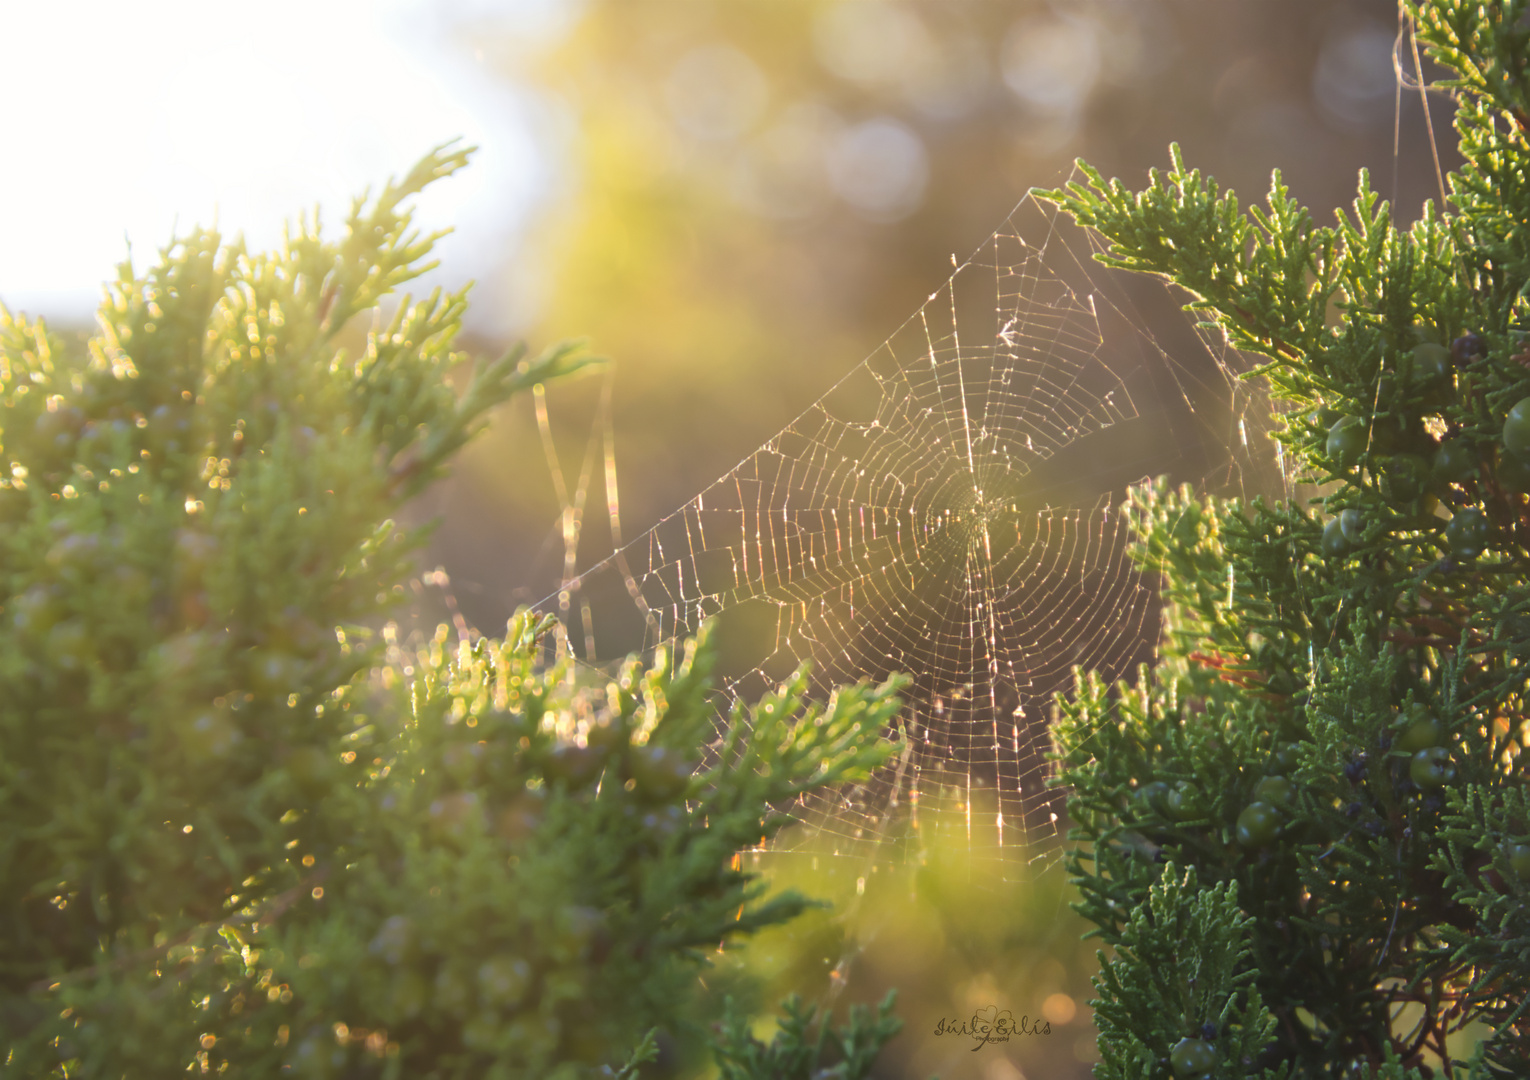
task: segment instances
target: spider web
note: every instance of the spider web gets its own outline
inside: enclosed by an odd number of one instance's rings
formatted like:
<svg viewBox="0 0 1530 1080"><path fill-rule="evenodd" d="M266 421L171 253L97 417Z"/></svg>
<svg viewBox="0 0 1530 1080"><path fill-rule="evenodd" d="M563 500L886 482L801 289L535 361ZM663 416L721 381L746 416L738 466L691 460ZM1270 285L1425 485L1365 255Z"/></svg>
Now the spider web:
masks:
<svg viewBox="0 0 1530 1080"><path fill-rule="evenodd" d="M750 664L725 678L726 694L751 700L810 659L816 691L901 670L912 677L895 732L905 750L867 782L804 797L785 811L806 828L783 833L817 850L900 859L953 838L975 855L1056 849L1065 793L1049 785L1049 706L1081 666L1112 680L1153 657L1159 631L1156 582L1133 565L1124 497L1129 485L1158 474L1237 494L1280 482L1263 402L1239 377L1248 365L1189 328L1162 285L1137 278L1135 299L1124 277L1090 262L1095 240L1031 197L890 338L794 420L688 503L584 573L568 570L556 601L568 625L568 647L583 639L587 655L637 614L647 647L672 643L713 615ZM1142 308L1156 306L1168 322L1163 348L1146 329ZM607 493L615 525L614 471L608 448Z"/></svg>

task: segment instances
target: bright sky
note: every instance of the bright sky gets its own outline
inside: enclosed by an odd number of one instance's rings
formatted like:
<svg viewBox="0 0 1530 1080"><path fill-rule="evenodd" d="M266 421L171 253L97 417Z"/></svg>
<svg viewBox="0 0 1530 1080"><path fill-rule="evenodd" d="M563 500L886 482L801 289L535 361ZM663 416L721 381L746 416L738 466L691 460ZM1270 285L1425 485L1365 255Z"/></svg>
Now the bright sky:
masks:
<svg viewBox="0 0 1530 1080"><path fill-rule="evenodd" d="M402 173L429 148L458 136L481 148L470 166L418 199L417 222L430 230L454 225L458 231L437 248L443 265L434 282L453 286L476 277L474 324L487 331L509 331L519 317L508 302L512 283L489 281L553 179L546 151L555 126L549 107L490 74L467 29L476 26L487 41L552 32L578 5L567 0L190 0L0 1L6 47L0 67L0 100L7 104L4 165L0 170L0 297L9 307L55 318L87 319L131 240L135 265L142 269L178 228L217 223L227 236L242 230L254 247L275 246L283 220L320 203L327 229L337 228L352 196Z"/></svg>

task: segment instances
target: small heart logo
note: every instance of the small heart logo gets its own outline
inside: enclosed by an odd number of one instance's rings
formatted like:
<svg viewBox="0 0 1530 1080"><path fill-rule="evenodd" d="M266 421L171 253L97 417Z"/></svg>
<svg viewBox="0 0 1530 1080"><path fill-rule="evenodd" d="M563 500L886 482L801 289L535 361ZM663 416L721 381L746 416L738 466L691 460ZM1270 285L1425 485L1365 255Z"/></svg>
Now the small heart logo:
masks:
<svg viewBox="0 0 1530 1080"><path fill-rule="evenodd" d="M1000 1010L995 1004L974 1012L974 1020L991 1031L998 1032L1006 1032L1013 1029L1014 1025L1013 1015L1008 1009Z"/></svg>

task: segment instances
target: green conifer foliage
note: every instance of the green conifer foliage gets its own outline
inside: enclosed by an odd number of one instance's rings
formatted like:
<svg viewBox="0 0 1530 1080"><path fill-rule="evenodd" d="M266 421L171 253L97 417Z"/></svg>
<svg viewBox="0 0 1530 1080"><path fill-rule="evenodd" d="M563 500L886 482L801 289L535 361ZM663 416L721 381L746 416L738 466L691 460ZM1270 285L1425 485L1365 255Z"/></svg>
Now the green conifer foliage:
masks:
<svg viewBox="0 0 1530 1080"><path fill-rule="evenodd" d="M868 1075L882 1046L900 1032L902 1025L892 1012L897 992L891 991L882 1001L874 1016L865 1005L851 1007L848 1023L831 1032L827 1017L818 1015L816 1007L804 1005L795 995L783 1002L780 1027L768 1045L753 1037L748 1017L735 1011L730 1000L714 1050L721 1080L850 1080ZM839 1059L831 1067L823 1064L826 1056Z"/></svg>
<svg viewBox="0 0 1530 1080"><path fill-rule="evenodd" d="M1268 358L1259 371L1282 411L1277 436L1300 484L1317 485L1317 499L1275 503L1202 497L1158 483L1132 493L1141 564L1163 574L1167 613L1159 663L1115 690L1086 675L1061 709L1056 741L1078 846L1070 856L1084 911L1115 952L1099 977L1102 1077L1530 1076L1530 802L1525 764L1530 605L1530 381L1530 84L1526 83L1527 3L1432 0L1407 5L1421 43L1454 71L1463 168L1450 178L1450 206L1399 230L1363 174L1353 212L1319 227L1275 177L1265 205L1245 208L1179 159L1137 193L1084 167L1086 180L1046 196L1108 240L1107 264L1163 276L1191 293L1190 308L1238 348Z"/></svg>
<svg viewBox="0 0 1530 1080"><path fill-rule="evenodd" d="M896 707L896 683L842 688L827 704L808 704L801 673L753 707L737 706L722 747L702 761L716 722L706 679L715 654L705 635L607 682L549 658L552 620L518 613L503 639L438 634L418 649L383 627L422 536L389 520L510 395L588 364L571 346L472 364L459 392L446 376L467 359L451 347L466 300L461 293L378 306L423 269L433 241L413 230L402 200L465 163L466 151L442 148L373 200L357 200L337 244L302 220L275 255L255 255L206 231L176 241L144 277L123 265L86 356L73 357L46 327L0 310L0 925L0 1075L20 1077L577 1077L626 1059L646 1029L682 1019L704 952L803 909L800 895L762 896L761 884L734 868L733 853L780 826L770 809L809 789L864 775L894 749L880 734ZM354 356L340 346L347 326L369 311L372 325Z"/></svg>

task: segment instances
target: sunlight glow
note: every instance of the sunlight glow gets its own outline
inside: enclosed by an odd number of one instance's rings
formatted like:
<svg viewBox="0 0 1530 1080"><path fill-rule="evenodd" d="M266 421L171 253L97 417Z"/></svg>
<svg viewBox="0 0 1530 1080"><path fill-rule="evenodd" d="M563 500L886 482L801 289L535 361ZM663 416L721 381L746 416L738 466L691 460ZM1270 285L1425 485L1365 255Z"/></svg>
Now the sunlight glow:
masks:
<svg viewBox="0 0 1530 1080"><path fill-rule="evenodd" d="M8 58L0 68L0 98L12 105L7 169L0 171L0 298L13 308L64 320L86 320L98 301L100 287L132 243L134 263L141 269L177 230L216 223L228 237L242 231L255 248L279 242L281 222L320 203L327 229L337 227L352 197L402 173L427 150L456 136L481 148L470 168L420 197L418 223L429 230L457 226L438 251L446 268L434 283L453 285L494 272L550 180L540 144L547 110L485 67L483 52L458 33L457 19L480 21L468 3L429 4L424 0L272 0L263 4L173 2L121 4L98 2L10 5L7 20ZM505 305L480 305L491 327L506 320ZM503 17L488 29L502 37L510 28Z"/></svg>

